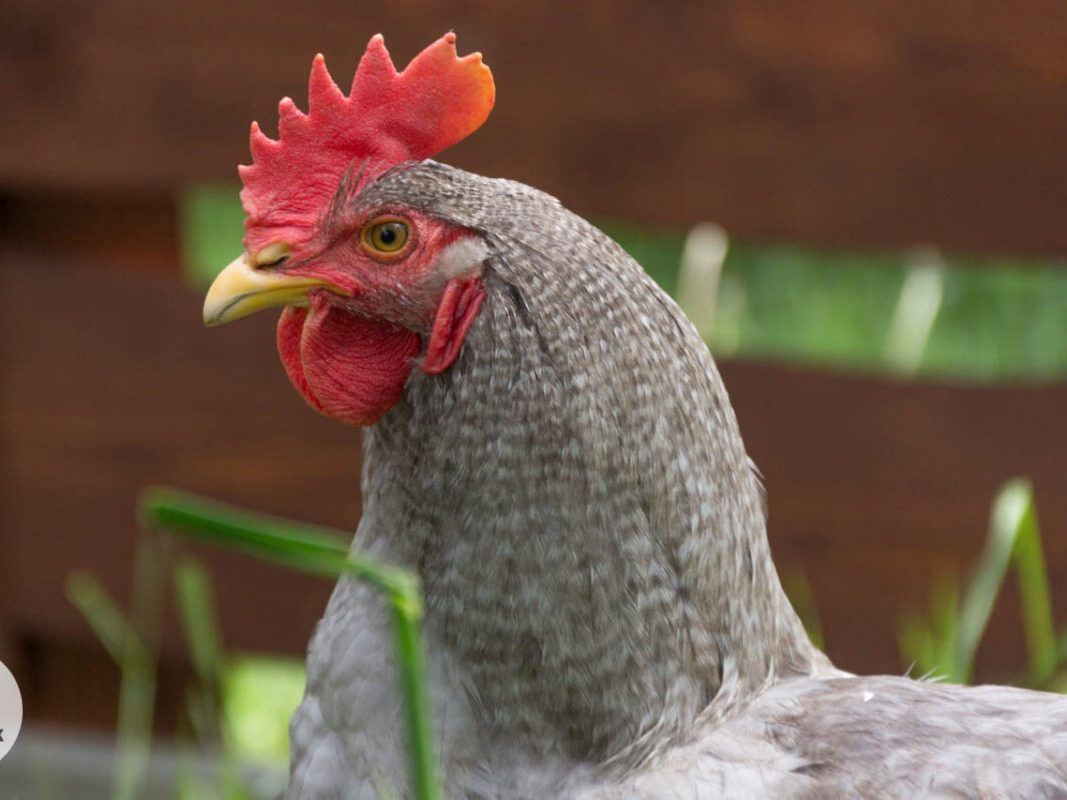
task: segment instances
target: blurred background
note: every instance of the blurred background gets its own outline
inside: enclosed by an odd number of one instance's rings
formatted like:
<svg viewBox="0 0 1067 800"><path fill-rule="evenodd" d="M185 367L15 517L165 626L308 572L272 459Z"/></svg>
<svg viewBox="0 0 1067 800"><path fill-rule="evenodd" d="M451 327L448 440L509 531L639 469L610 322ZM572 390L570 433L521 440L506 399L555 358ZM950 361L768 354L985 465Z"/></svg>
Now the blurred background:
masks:
<svg viewBox="0 0 1067 800"><path fill-rule="evenodd" d="M839 667L858 672L901 672L920 659L901 640L909 618L944 613L984 547L994 494L1013 475L1030 478L1041 524L1052 618L1067 621L1067 150L1067 5L1048 0L1011 7L989 2L574 3L406 2L371 4L322 0L148 4L117 0L6 1L0 7L0 314L0 494L0 654L23 688L26 728L0 773L43 796L67 796L63 778L43 777L63 753L79 753L108 794L112 734L125 713L151 721L166 774L184 774L182 741L217 741L268 764L263 797L284 765L286 715L300 695L300 658L330 591L330 583L139 530L134 510L140 488L163 482L281 515L351 531L359 520L359 434L312 414L289 385L274 351L272 314L206 332L199 319L203 288L239 250L242 232L235 164L247 162L250 120L276 133L276 102L286 94L306 109L306 80L314 53L323 52L337 81L346 87L368 38L381 31L398 67L450 28L462 53L482 50L498 84L498 103L486 126L441 159L483 174L515 178L548 191L616 237L692 314L717 355L749 449L769 488L771 548L791 593ZM1027 675L1029 656L1018 583L1009 575L977 652L975 680L1009 682ZM148 660L139 668L114 649L125 624L141 632ZM155 700L137 713L133 696Z"/></svg>

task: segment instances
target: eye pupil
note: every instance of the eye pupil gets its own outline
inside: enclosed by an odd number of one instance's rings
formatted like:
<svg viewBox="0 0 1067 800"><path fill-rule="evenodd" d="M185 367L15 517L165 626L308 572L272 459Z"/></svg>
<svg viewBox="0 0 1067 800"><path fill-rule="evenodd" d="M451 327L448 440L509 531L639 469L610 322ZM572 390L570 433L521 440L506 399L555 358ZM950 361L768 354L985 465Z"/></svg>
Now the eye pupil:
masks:
<svg viewBox="0 0 1067 800"><path fill-rule="evenodd" d="M384 225L379 233L379 238L382 244L389 245L393 243L397 238L397 233L391 225Z"/></svg>

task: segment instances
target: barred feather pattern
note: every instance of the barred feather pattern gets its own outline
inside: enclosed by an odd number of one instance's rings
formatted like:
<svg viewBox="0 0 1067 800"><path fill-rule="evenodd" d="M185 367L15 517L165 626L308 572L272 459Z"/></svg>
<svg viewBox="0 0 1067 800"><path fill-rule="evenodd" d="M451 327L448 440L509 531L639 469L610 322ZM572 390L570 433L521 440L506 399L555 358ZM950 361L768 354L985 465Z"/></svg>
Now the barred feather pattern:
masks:
<svg viewBox="0 0 1067 800"><path fill-rule="evenodd" d="M902 708L901 725L930 713L967 714L965 691L885 678L874 705L843 701L867 690L837 670L811 645L780 587L766 539L762 489L745 453L733 411L707 348L681 311L614 242L544 193L515 182L481 177L430 161L401 165L363 189L354 202L368 209L418 208L481 235L488 249L482 278L488 295L455 364L440 376L414 371L401 401L365 436L364 513L354 545L419 570L427 603L426 631L446 793L449 797L670 797L845 796L913 796L865 792L897 786L872 759L892 757L908 729L887 733L885 706ZM290 798L360 798L407 791L402 718L393 676L387 614L369 590L345 579L339 584L309 649L307 698L293 720ZM915 773L925 750L896 764Z"/></svg>

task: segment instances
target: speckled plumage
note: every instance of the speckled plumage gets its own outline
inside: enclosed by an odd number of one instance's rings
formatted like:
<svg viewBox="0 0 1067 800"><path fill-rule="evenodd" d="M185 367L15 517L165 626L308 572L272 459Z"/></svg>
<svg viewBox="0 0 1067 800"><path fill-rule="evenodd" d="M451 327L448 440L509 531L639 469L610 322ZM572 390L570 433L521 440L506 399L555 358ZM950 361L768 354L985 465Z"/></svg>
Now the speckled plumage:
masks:
<svg viewBox="0 0 1067 800"><path fill-rule="evenodd" d="M1067 700L1002 688L964 689L893 678L854 678L836 670L810 643L779 585L766 540L762 490L745 453L732 409L707 347L677 307L614 242L543 193L515 182L488 179L428 161L395 168L363 189L353 202L368 208L414 208L477 232L487 245L482 279L488 294L457 361L441 376L413 371L401 401L365 435L364 512L354 546L419 569L427 599L426 629L446 796L471 798L1067 796ZM405 733L392 666L388 616L371 590L345 579L339 583L310 647L307 695L292 724L291 800L371 797L406 786Z"/></svg>

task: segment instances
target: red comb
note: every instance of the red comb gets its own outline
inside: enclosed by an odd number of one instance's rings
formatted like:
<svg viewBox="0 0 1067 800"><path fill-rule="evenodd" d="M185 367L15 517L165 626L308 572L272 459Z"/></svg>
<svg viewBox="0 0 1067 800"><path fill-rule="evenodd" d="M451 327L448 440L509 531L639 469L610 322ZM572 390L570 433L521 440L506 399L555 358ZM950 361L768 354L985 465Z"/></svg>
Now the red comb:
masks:
<svg viewBox="0 0 1067 800"><path fill-rule="evenodd" d="M425 49L400 74L396 71L379 33L371 39L357 69L349 96L345 96L328 73L322 54L315 57L309 82L309 112L304 115L288 96L279 103L279 140L271 140L253 122L251 133L252 165L238 167L244 186L240 199L247 215L245 245L250 251L282 239L295 247L310 238L315 224L331 199L345 170L356 160L367 163L367 175L374 175L400 162L427 158L465 138L485 121L494 103L495 91L491 74L478 52L459 58L455 48L455 33L448 33Z"/></svg>

